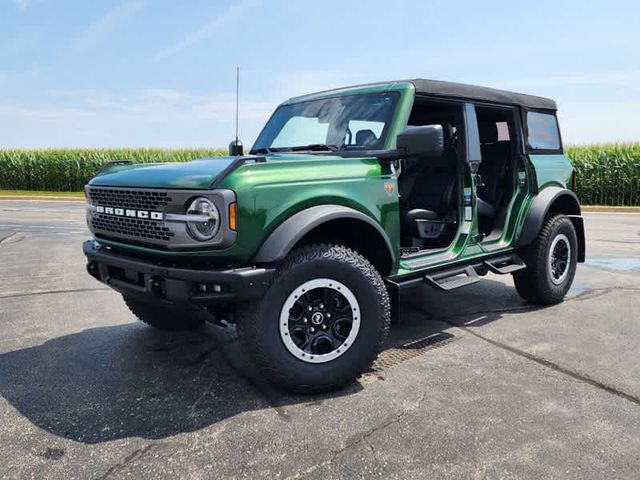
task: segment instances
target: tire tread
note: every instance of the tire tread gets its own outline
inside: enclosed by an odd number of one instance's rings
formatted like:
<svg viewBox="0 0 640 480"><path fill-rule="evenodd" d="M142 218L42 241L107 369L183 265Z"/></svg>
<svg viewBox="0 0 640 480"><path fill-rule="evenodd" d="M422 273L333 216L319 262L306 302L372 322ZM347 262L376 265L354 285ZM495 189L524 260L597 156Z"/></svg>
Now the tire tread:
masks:
<svg viewBox="0 0 640 480"><path fill-rule="evenodd" d="M382 322L375 350L361 364L365 365L364 371L371 366L383 346L388 335L391 321L389 296L383 280L372 264L361 255L350 248L340 245L323 243L304 246L291 253L278 268L278 271L267 287L267 291L281 278L295 267L306 262L325 259L336 260L350 265L361 272L374 287L377 292L379 301L383 312ZM260 302L253 302L237 308L236 315L238 334L245 351L250 354L259 370L272 382L292 392L310 394L326 392L340 388L352 383L361 375L362 371L352 372L354 374L328 378L326 382L322 383L307 384L295 383L281 369L275 368L272 362L263 355L264 349L261 345L263 336L259 334L257 318Z"/></svg>
<svg viewBox="0 0 640 480"><path fill-rule="evenodd" d="M570 220L563 214L548 217L533 243L521 251L521 255L527 266L527 269L513 274L515 287L519 295L528 302L535 304L546 305L550 305L559 303L563 300L563 296L559 297L552 291L546 279L546 249L552 239L554 232L558 229L561 224L566 223L573 228Z"/></svg>

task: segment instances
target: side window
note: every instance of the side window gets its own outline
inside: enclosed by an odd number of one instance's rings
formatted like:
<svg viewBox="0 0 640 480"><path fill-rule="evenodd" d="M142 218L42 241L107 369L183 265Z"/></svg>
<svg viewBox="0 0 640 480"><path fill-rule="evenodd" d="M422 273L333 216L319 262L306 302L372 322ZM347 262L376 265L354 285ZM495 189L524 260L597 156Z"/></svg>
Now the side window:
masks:
<svg viewBox="0 0 640 480"><path fill-rule="evenodd" d="M537 112L527 112L528 145L535 150L558 150L561 148L557 121L555 115Z"/></svg>
<svg viewBox="0 0 640 480"><path fill-rule="evenodd" d="M321 144L326 143L328 131L329 123L320 123L317 117L310 117L294 116L288 120L276 137L273 141L271 146L275 148L281 147L302 145Z"/></svg>

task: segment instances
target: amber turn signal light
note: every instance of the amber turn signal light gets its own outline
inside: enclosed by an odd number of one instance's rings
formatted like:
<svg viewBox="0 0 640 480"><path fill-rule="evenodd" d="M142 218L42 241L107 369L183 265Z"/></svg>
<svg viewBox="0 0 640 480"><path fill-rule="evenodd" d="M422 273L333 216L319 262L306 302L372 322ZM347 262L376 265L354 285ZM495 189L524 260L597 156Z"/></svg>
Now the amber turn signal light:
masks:
<svg viewBox="0 0 640 480"><path fill-rule="evenodd" d="M236 230L237 214L237 203L231 203L229 206L229 225L230 229L234 231Z"/></svg>

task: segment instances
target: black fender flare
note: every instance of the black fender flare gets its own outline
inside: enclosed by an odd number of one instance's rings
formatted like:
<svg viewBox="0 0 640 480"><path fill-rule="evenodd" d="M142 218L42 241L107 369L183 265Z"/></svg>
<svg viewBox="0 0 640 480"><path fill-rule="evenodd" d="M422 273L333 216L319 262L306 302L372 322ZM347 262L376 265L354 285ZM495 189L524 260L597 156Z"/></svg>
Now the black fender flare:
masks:
<svg viewBox="0 0 640 480"><path fill-rule="evenodd" d="M573 191L556 186L551 186L540 191L533 201L530 207L518 239L517 246L522 247L531 244L537 236L552 206L559 201L563 202L564 206L560 211L568 216L572 222L576 231L578 243L578 262L584 262L586 254L585 242L584 225L579 201L577 196Z"/></svg>
<svg viewBox="0 0 640 480"><path fill-rule="evenodd" d="M304 236L315 228L331 220L350 218L364 222L375 229L384 241L386 245L393 265L395 261L395 255L389 237L379 223L367 215L352 208L340 205L330 204L310 207L295 214L280 224L269 236L265 241L254 258L255 263L273 263L284 259L291 250Z"/></svg>

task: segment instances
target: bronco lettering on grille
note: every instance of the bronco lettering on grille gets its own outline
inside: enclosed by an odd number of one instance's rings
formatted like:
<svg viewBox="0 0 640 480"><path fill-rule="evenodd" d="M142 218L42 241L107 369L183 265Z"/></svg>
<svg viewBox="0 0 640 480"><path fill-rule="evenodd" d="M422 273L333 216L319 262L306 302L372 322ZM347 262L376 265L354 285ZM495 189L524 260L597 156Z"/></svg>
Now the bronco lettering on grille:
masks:
<svg viewBox="0 0 640 480"><path fill-rule="evenodd" d="M123 217L128 217L144 219L148 219L162 221L163 219L163 213L159 212L143 210L127 209L110 207L100 206L96 206L96 212L109 215L113 215Z"/></svg>

